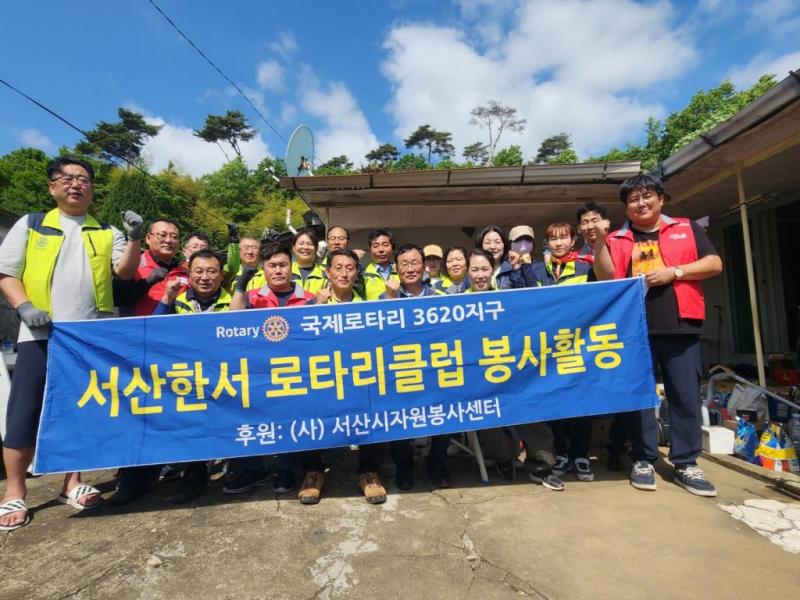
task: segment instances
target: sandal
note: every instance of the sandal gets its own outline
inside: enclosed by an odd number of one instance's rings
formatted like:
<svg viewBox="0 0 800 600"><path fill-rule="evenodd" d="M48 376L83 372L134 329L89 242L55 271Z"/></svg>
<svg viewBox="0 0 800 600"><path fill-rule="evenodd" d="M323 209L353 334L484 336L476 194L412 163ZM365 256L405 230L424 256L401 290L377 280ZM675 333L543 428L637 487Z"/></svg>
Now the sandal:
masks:
<svg viewBox="0 0 800 600"><path fill-rule="evenodd" d="M61 493L57 499L59 503L68 505L80 511L93 509L99 507L103 502L102 498L93 504L85 505L78 501L88 495L100 494L99 490L92 486L80 484L71 489L73 490L67 494Z"/></svg>
<svg viewBox="0 0 800 600"><path fill-rule="evenodd" d="M0 517L2 517L13 512L21 511L25 511L25 519L21 522L15 525L9 526L0 525L0 531L12 531L20 528L26 525L30 522L30 518L27 507L23 499L15 499L0 505Z"/></svg>

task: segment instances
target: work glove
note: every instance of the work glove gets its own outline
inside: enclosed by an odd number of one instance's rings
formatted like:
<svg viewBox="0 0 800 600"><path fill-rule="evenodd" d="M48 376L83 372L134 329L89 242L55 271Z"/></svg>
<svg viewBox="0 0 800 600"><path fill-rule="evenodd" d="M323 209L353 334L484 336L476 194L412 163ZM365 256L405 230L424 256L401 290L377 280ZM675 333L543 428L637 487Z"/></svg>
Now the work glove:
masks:
<svg viewBox="0 0 800 600"><path fill-rule="evenodd" d="M141 240L141 233L143 224L143 220L141 216L134 212L129 210L127 210L121 213L123 226L126 232L128 240L133 241L137 241Z"/></svg>
<svg viewBox="0 0 800 600"><path fill-rule="evenodd" d="M229 244L237 244L239 241L239 226L234 223L227 223L228 233Z"/></svg>
<svg viewBox="0 0 800 600"><path fill-rule="evenodd" d="M29 301L18 306L16 310L23 322L30 328L40 328L49 326L51 323L51 317L47 312L37 308Z"/></svg>
<svg viewBox="0 0 800 600"><path fill-rule="evenodd" d="M167 268L161 267L156 267L150 272L144 280L149 287L165 279L169 272Z"/></svg>
<svg viewBox="0 0 800 600"><path fill-rule="evenodd" d="M249 282L253 277L257 271L256 267L247 265L243 267L241 275L236 278L235 287L236 291L244 293L247 291L247 286Z"/></svg>

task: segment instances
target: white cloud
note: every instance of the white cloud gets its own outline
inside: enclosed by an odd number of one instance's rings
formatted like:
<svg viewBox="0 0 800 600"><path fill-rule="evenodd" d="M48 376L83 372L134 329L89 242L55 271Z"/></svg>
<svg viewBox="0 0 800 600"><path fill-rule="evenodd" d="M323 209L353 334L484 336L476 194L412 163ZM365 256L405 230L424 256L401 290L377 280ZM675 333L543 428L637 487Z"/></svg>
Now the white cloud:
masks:
<svg viewBox="0 0 800 600"><path fill-rule="evenodd" d="M257 67L257 80L262 89L270 91L282 91L285 89L284 70L282 66L276 61L271 59L261 62Z"/></svg>
<svg viewBox="0 0 800 600"><path fill-rule="evenodd" d="M304 83L301 93L301 105L305 111L323 121L323 127L315 131L315 142L316 162L320 164L335 156L346 154L356 165L366 162L364 155L377 146L378 142L357 102L344 84L340 82L332 82L324 86L308 67L302 67L303 75L301 79Z"/></svg>
<svg viewBox="0 0 800 600"><path fill-rule="evenodd" d="M280 116L280 120L283 125L292 125L296 123L298 113L297 109L295 105L285 101L282 105Z"/></svg>
<svg viewBox="0 0 800 600"><path fill-rule="evenodd" d="M494 47L483 52L472 43L474 30L421 24L399 24L390 31L384 45L388 54L381 68L393 87L393 96L388 108L396 123L395 135L400 140L421 124L429 123L435 128L452 132L457 150L480 139L485 141L486 133L468 124L470 110L492 98L518 109L520 115L529 121L523 134L504 134L499 147L521 144L526 158L533 156L544 137L563 131L570 133L578 155L601 153L610 146L638 138L649 115L663 116L663 107L650 101L651 90L688 69L696 59L693 45L671 26L675 18L671 6L665 2L643 5L627 0L600 0L596 2L531 0L507 9L514 12L511 24ZM479 22L485 1L461 1L462 10Z"/></svg>
<svg viewBox="0 0 800 600"><path fill-rule="evenodd" d="M757 81L762 75L769 74L775 75L778 82L788 76L790 70L800 69L800 51L773 58L763 54L757 56L746 65L742 67L732 69L729 73L729 77L734 85L738 88L744 88L748 87Z"/></svg>
<svg viewBox="0 0 800 600"><path fill-rule="evenodd" d="M45 151L51 151L55 149L55 144L45 135L35 129L24 129L18 135L19 139L25 146L30 147L38 148Z"/></svg>
<svg viewBox="0 0 800 600"><path fill-rule="evenodd" d="M796 37L800 32L800 4L795 0L760 0L750 5L750 13L746 25L751 29L765 32L772 38L791 34Z"/></svg>
<svg viewBox="0 0 800 600"><path fill-rule="evenodd" d="M146 116L147 123L163 126L159 134L149 139L143 149L143 155L148 161L153 172L166 168L170 161L186 172L196 177L212 172L220 168L227 160L217 145L206 142L195 136L192 129L167 122L161 117ZM251 168L255 168L260 161L270 153L260 134L251 140L240 145L243 158ZM224 142L222 146L229 157L235 156L234 151Z"/></svg>
<svg viewBox="0 0 800 600"><path fill-rule="evenodd" d="M288 31L279 34L278 39L269 44L269 48L281 56L282 58L287 59L296 52L298 47L295 39L292 33Z"/></svg>

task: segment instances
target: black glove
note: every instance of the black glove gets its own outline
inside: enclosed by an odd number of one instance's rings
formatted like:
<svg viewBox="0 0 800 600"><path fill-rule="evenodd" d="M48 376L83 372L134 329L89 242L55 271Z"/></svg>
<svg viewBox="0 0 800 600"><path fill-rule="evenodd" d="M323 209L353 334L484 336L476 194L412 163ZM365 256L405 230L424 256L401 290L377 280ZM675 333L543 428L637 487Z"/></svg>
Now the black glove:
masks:
<svg viewBox="0 0 800 600"><path fill-rule="evenodd" d="M235 290L244 293L247 291L247 286L249 282L253 277L257 271L256 267L245 265L242 270L242 273L236 279L235 286Z"/></svg>
<svg viewBox="0 0 800 600"><path fill-rule="evenodd" d="M229 243L234 244L239 243L239 226L234 223L227 223Z"/></svg>
<svg viewBox="0 0 800 600"><path fill-rule="evenodd" d="M16 310L23 322L30 328L40 328L48 326L51 324L51 317L47 312L37 308L29 301L18 306Z"/></svg>
<svg viewBox="0 0 800 600"><path fill-rule="evenodd" d="M144 280L149 287L165 279L169 272L169 270L163 267L156 267L150 272Z"/></svg>

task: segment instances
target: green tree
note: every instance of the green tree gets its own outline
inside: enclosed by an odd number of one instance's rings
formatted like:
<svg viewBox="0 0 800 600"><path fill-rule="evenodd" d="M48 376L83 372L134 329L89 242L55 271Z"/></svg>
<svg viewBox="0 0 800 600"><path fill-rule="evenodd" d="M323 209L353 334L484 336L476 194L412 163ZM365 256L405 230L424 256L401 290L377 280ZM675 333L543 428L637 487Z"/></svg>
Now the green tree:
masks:
<svg viewBox="0 0 800 600"><path fill-rule="evenodd" d="M410 153L404 155L391 165L391 171L408 171L427 170L431 169L431 165L426 159L424 155Z"/></svg>
<svg viewBox="0 0 800 600"><path fill-rule="evenodd" d="M20 148L0 157L0 205L5 210L20 215L30 212L46 211L53 208L54 204L48 192L48 182L46 174L46 168L50 159L42 150L31 148Z"/></svg>
<svg viewBox="0 0 800 600"><path fill-rule="evenodd" d="M97 157L110 162L115 162L120 159L129 164L137 162L141 156L141 150L149 138L158 134L162 126L148 124L141 114L119 107L118 114L120 121L113 123L99 121L94 129L86 133L86 140L78 143L75 148L79 154Z"/></svg>
<svg viewBox="0 0 800 600"><path fill-rule="evenodd" d="M315 175L345 175L353 172L353 164L346 155L340 155L332 158L315 169Z"/></svg>
<svg viewBox="0 0 800 600"><path fill-rule="evenodd" d="M523 164L524 160L521 147L517 145L513 145L509 147L499 151L495 156L493 160L493 166L514 166Z"/></svg>
<svg viewBox="0 0 800 600"><path fill-rule="evenodd" d="M254 199L258 188L256 180L240 156L223 165L218 171L204 177L205 185L203 195L210 205L221 209L228 218L236 222L242 222L250 220L261 210L262 205Z"/></svg>
<svg viewBox="0 0 800 600"><path fill-rule="evenodd" d="M440 160L444 159L448 159L452 157L455 151L455 149L452 143L452 136L451 132L437 131L434 134L432 153L438 156Z"/></svg>
<svg viewBox="0 0 800 600"><path fill-rule="evenodd" d="M229 157L219 142L225 142L230 145L237 157L241 157L240 144L254 138L258 131L250 126L244 114L239 111L229 111L224 115L215 115L209 114L206 118L203 129L195 130L194 134L209 143L216 143L225 156Z"/></svg>
<svg viewBox="0 0 800 600"><path fill-rule="evenodd" d="M437 139L437 132L428 123L419 127L407 138L403 141L407 149L416 147L422 150L427 150L427 163L430 163L432 151Z"/></svg>
<svg viewBox="0 0 800 600"><path fill-rule="evenodd" d="M504 131L523 132L528 120L518 117L516 108L506 106L495 100L489 100L487 104L472 108L469 124L488 129L489 137L487 163L492 164L498 143Z"/></svg>
<svg viewBox="0 0 800 600"><path fill-rule="evenodd" d="M450 158L444 158L436 163L433 169L448 169L461 168L462 166Z"/></svg>
<svg viewBox="0 0 800 600"><path fill-rule="evenodd" d="M572 148L568 148L560 153L551 160L549 164L574 164L579 162L579 159L576 153Z"/></svg>
<svg viewBox="0 0 800 600"><path fill-rule="evenodd" d="M534 164L549 164L553 162L555 158L561 155L565 152L572 149L570 137L567 133L562 132L558 134L545 138L541 143L535 157L532 162Z"/></svg>
<svg viewBox="0 0 800 600"><path fill-rule="evenodd" d="M384 168L388 168L393 161L397 160L400 154L396 146L390 143L385 143L374 149L365 155L365 158L372 163L377 163Z"/></svg>
<svg viewBox="0 0 800 600"><path fill-rule="evenodd" d="M480 141L464 147L462 151L462 156L470 163L477 165L482 165L486 163L488 158L488 147Z"/></svg>
<svg viewBox="0 0 800 600"><path fill-rule="evenodd" d="M253 181L257 188L264 193L275 193L284 194L287 198L292 194L280 187L279 183L276 179L287 176L287 170L283 159L268 156L261 161L253 174Z"/></svg>

